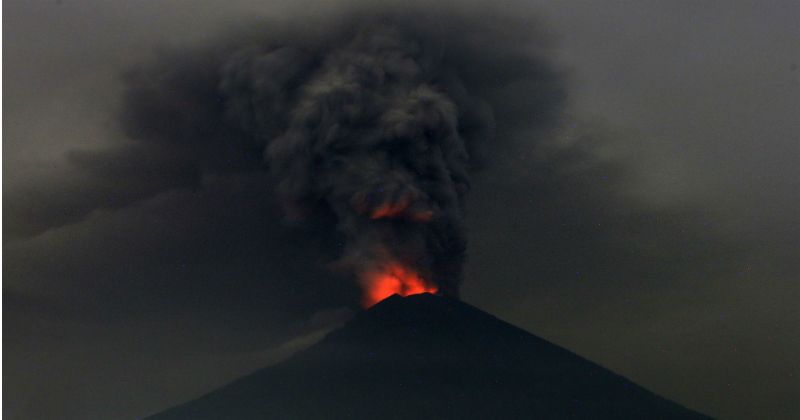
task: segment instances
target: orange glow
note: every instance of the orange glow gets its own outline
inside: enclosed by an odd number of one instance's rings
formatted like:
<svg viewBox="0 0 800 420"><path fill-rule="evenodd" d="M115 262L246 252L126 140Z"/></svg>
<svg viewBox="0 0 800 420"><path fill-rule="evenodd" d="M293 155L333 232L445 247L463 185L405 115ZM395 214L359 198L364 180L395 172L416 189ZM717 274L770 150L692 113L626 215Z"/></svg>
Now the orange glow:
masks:
<svg viewBox="0 0 800 420"><path fill-rule="evenodd" d="M416 211L409 209L409 204L407 200L403 200L396 203L384 203L372 211L370 215L370 219L393 218L401 218L399 217L418 222L426 222L431 220L433 216L433 212L429 210L420 211Z"/></svg>
<svg viewBox="0 0 800 420"><path fill-rule="evenodd" d="M406 217L411 220L419 222L427 222L431 220L433 216L433 211L429 210L419 211L409 213Z"/></svg>
<svg viewBox="0 0 800 420"><path fill-rule="evenodd" d="M423 293L437 293L438 287L429 284L420 276L412 270L397 263L393 262L384 266L382 270L368 273L363 276L365 291L364 289L363 304L364 307L369 307L395 294L406 296Z"/></svg>
<svg viewBox="0 0 800 420"><path fill-rule="evenodd" d="M389 201L383 202L373 208L366 193L361 192L354 195L350 203L358 213L367 215L371 219L375 220L380 219L391 219L400 218L416 222L430 222L433 218L434 214L433 210L416 208L413 203L418 194L407 193L395 201Z"/></svg>
<svg viewBox="0 0 800 420"><path fill-rule="evenodd" d="M385 202L380 205L371 212L370 216L372 219L389 218L394 218L399 217L406 212L411 203L409 197L405 196L400 200L396 202Z"/></svg>

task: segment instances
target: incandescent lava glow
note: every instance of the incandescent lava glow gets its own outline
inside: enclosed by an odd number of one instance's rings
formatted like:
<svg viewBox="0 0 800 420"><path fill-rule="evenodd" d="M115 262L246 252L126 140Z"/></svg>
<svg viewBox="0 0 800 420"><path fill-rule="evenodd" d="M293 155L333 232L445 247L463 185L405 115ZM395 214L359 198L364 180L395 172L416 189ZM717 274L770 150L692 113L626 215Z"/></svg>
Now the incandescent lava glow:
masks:
<svg viewBox="0 0 800 420"><path fill-rule="evenodd" d="M362 303L364 307L370 307L379 302L395 294L403 296L425 293L436 293L439 289L435 286L430 284L413 270L398 263L393 262L385 264L380 270L366 273L362 277L364 285L364 294Z"/></svg>

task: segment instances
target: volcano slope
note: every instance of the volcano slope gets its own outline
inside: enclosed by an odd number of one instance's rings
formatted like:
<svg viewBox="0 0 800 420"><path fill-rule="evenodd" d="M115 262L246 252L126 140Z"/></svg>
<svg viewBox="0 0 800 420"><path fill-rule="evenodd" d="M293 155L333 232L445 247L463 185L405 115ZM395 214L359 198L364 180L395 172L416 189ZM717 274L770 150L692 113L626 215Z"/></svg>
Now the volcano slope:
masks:
<svg viewBox="0 0 800 420"><path fill-rule="evenodd" d="M256 419L535 419L539 418L624 419L700 419L709 418L663 398L600 366L460 301L432 294L420 294L407 297L393 296L358 314L350 322L315 345L279 364L262 369L197 399L152 416L151 420Z"/></svg>

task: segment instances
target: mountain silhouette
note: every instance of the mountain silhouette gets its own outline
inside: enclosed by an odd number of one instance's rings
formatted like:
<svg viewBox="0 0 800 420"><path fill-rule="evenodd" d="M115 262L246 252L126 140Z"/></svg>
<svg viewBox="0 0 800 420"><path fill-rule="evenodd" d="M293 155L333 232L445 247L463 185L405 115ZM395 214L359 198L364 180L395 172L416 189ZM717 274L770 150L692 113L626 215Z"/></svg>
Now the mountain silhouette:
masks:
<svg viewBox="0 0 800 420"><path fill-rule="evenodd" d="M708 418L661 397L602 367L458 300L431 294L420 294L407 297L393 296L358 314L348 323L313 346L276 365L262 369L197 399L152 416L150 420L259 419L551 419L567 418L588 419L703 419Z"/></svg>

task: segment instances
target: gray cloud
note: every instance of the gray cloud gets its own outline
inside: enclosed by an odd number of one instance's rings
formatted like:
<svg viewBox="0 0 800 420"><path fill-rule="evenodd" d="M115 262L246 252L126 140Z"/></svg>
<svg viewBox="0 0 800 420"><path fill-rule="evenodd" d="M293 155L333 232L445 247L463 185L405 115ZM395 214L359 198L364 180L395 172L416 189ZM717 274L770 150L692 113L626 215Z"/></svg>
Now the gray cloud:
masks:
<svg viewBox="0 0 800 420"><path fill-rule="evenodd" d="M39 214L27 212L31 199L11 207L12 213L32 219L12 233L24 234L47 228L46 223L73 223L98 208L118 208L170 189L196 185L201 173L254 172L268 166L278 182L277 190L265 184L264 197L279 194L289 217L299 221L311 217L345 242L337 265L362 276L396 259L416 270L446 293L457 295L466 244L463 222L463 198L469 189L469 172L483 161L478 150L492 148L495 119L502 139L518 126L541 130L554 123L564 101L562 80L546 59L540 33L529 30L527 23L508 17L482 19L390 12L371 12L337 20L310 21L317 33L298 32L296 27L237 35L220 45L195 51L165 53L152 65L139 66L126 74L121 127L133 143L107 152L68 152L68 161L90 178L90 186L64 194L57 212L47 213L53 206L39 205ZM515 96L496 91L514 85ZM531 132L526 142L533 144L537 136Z"/></svg>

